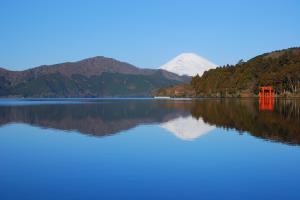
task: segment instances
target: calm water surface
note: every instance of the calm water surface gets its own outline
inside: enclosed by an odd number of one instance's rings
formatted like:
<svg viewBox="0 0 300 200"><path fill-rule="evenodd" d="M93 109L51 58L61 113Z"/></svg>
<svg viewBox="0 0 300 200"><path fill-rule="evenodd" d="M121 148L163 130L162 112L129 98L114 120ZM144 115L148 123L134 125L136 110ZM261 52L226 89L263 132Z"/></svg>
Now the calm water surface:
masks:
<svg viewBox="0 0 300 200"><path fill-rule="evenodd" d="M273 199L300 199L300 100L276 100L263 106L257 99L156 100L150 99L50 99L14 100L0 100L0 200L13 199Z"/></svg>

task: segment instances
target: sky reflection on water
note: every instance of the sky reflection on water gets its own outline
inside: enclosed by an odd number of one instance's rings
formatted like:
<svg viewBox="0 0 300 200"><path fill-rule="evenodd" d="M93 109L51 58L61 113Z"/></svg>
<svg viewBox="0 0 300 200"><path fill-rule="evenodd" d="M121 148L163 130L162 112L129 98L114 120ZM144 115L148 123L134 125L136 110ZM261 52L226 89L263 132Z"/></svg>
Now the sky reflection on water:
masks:
<svg viewBox="0 0 300 200"><path fill-rule="evenodd" d="M141 101L120 100L105 104L75 104L28 105L20 106L10 105L0 106L0 199L88 199L92 198L119 199L221 199L299 199L300 162L299 103L295 101L277 101L273 112L266 111L260 112L258 102L254 100L220 100L182 101L174 102L162 101L158 102L149 100Z"/></svg>

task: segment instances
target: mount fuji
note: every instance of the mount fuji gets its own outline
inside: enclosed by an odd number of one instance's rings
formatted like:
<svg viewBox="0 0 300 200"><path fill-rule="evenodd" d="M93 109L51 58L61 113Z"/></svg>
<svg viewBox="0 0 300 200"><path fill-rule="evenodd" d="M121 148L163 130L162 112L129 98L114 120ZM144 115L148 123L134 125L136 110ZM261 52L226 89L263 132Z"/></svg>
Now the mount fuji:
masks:
<svg viewBox="0 0 300 200"><path fill-rule="evenodd" d="M206 59L194 53L182 53L160 67L160 68L170 72L172 72L179 75L183 75L194 76L198 74L200 76L206 71L217 67L217 65Z"/></svg>

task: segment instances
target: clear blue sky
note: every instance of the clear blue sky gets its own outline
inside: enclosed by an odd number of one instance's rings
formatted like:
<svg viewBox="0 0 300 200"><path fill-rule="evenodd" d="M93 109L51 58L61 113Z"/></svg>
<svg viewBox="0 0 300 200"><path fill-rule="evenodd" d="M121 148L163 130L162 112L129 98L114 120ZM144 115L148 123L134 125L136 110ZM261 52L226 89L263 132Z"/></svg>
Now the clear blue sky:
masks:
<svg viewBox="0 0 300 200"><path fill-rule="evenodd" d="M248 59L256 55L266 52L300 45L300 0L271 0L267 1L259 0L214 1L186 0L151 0L147 1L139 0L119 0L95 1L89 0L75 1L52 0L46 1L39 0L34 1L0 0L0 66L13 70L20 70L44 64L52 64L67 61L74 61L89 57L100 55L111 57L128 62L140 67L156 68L181 52L194 52L209 59L219 65L236 63L240 59Z"/></svg>

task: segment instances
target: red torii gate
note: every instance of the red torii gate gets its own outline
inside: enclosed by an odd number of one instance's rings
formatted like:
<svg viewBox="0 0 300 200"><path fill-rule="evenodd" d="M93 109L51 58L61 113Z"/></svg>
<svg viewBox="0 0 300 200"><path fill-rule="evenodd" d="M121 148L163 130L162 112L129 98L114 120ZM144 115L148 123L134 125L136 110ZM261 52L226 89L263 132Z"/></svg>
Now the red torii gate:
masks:
<svg viewBox="0 0 300 200"><path fill-rule="evenodd" d="M274 97L275 95L275 94L274 90L272 86L262 86L261 85L260 90L259 96L262 97Z"/></svg>
<svg viewBox="0 0 300 200"><path fill-rule="evenodd" d="M259 109L262 110L268 110L273 111L274 107L274 98L275 94L274 90L272 86L261 86L260 89L259 98L260 96L260 102L259 100L260 105Z"/></svg>

